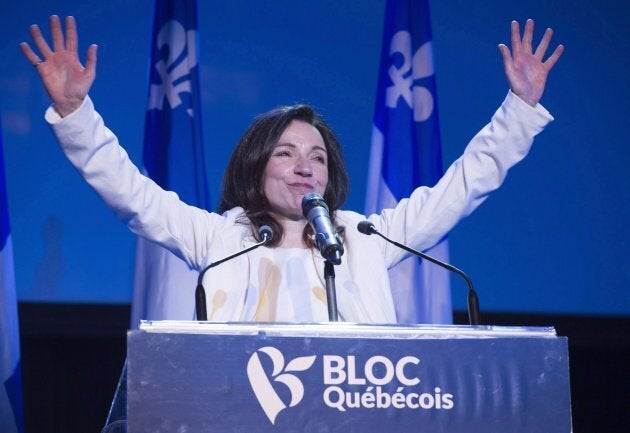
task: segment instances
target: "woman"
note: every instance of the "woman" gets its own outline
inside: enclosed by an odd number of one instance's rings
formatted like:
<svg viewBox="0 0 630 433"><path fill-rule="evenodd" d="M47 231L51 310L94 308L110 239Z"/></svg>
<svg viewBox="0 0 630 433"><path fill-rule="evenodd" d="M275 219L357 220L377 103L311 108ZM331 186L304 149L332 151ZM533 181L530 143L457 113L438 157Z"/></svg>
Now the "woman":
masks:
<svg viewBox="0 0 630 433"><path fill-rule="evenodd" d="M310 230L301 210L302 197L311 191L323 195L330 207L333 223L342 236L345 252L341 265L336 267L336 282L340 319L362 323L396 323L387 270L405 257L404 252L375 238L362 235L355 228L365 217L354 212L340 210L347 195L348 182L341 149L334 134L322 119L306 106L284 107L265 114L255 120L238 143L226 170L219 215L186 205L174 193L164 191L137 170L93 107L88 92L95 78L97 47L93 45L88 48L85 69L78 59L76 24L71 16L66 19L65 39L58 16L52 16L51 21L52 50L36 25L31 26L31 34L43 60L25 43L21 44L24 55L37 70L53 102L46 115L66 155L86 180L134 233L167 247L196 269L256 242L257 229L264 224L274 227L274 239L272 244L225 263L206 274L205 284L209 300L208 319L219 321L263 321L316 322L328 319L322 272L323 259L313 244ZM512 52L504 45L499 45L511 91L489 124L473 138L463 154L433 188L420 187L394 208L368 218L378 230L417 249L424 250L437 243L462 218L474 210L490 192L499 187L509 168L526 156L535 135L553 118L538 103L544 89L547 75L562 53L560 45L547 60L542 62L553 32L547 29L536 51L532 50L533 21L528 20L521 40L518 23L512 22Z"/></svg>

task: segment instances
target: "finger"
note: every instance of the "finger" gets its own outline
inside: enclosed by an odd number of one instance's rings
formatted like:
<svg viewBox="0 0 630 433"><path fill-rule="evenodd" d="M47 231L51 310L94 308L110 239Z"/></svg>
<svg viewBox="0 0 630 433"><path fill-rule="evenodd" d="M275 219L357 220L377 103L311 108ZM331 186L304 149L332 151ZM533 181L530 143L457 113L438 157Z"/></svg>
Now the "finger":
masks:
<svg viewBox="0 0 630 433"><path fill-rule="evenodd" d="M533 53L532 44L534 25L534 21L529 18L526 22L523 35L523 40L522 42L523 50L528 53Z"/></svg>
<svg viewBox="0 0 630 433"><path fill-rule="evenodd" d="M504 44L500 44L499 49L501 53L504 67L505 74L511 87L511 78L514 73L514 64L512 56L508 47Z"/></svg>
<svg viewBox="0 0 630 433"><path fill-rule="evenodd" d="M547 50L553 34L553 30L551 28L547 28L539 45L538 46L534 55L540 60L544 57L546 50Z"/></svg>
<svg viewBox="0 0 630 433"><path fill-rule="evenodd" d="M63 51L65 48L63 32L61 26L60 18L56 15L52 15L50 18L51 36L52 36L53 48L56 51Z"/></svg>
<svg viewBox="0 0 630 433"><path fill-rule="evenodd" d="M34 24L30 26L29 30L31 34L32 38L41 54L46 58L52 54L52 52L48 44L42 35L38 25Z"/></svg>
<svg viewBox="0 0 630 433"><path fill-rule="evenodd" d="M564 50L564 45L559 45L554 51L544 64L546 66L547 70L551 70L557 62Z"/></svg>
<svg viewBox="0 0 630 433"><path fill-rule="evenodd" d="M41 60L37 54L31 49L30 45L26 42L22 42L21 44L20 42L20 47L23 54L29 62L33 65L35 65L42 61Z"/></svg>
<svg viewBox="0 0 630 433"><path fill-rule="evenodd" d="M78 36L76 26L76 22L73 16L69 16L65 18L66 34L66 49L71 52L78 53Z"/></svg>
<svg viewBox="0 0 630 433"><path fill-rule="evenodd" d="M88 49L86 59L86 70L91 74L95 74L96 69L97 57L97 50L98 46L94 44L92 44Z"/></svg>
<svg viewBox="0 0 630 433"><path fill-rule="evenodd" d="M499 44L498 48L499 48L505 68L507 69L511 69L513 64L513 61L510 50L507 46L503 44Z"/></svg>
<svg viewBox="0 0 630 433"><path fill-rule="evenodd" d="M521 42L519 24L517 21L512 21L511 24L511 42L512 50L515 54L520 52L522 47L521 46Z"/></svg>

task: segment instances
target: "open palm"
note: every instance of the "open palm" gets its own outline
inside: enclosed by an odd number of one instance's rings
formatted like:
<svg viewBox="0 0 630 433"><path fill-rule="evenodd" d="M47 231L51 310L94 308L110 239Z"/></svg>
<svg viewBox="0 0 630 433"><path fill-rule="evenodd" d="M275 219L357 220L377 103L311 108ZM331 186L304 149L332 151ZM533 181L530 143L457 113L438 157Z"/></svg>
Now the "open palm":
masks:
<svg viewBox="0 0 630 433"><path fill-rule="evenodd" d="M30 33L37 48L43 57L43 60L35 53L28 43L24 42L20 45L23 53L29 62L35 66L45 88L52 100L54 109L62 116L66 116L80 106L95 79L97 45L91 45L87 52L85 68L81 63L78 56L78 39L75 21L73 17L66 17L66 32L65 39L58 16L51 16L50 21L53 48L51 48L44 38L38 26L33 24L30 28Z"/></svg>
<svg viewBox="0 0 630 433"><path fill-rule="evenodd" d="M504 44L499 45L503 60L506 74L511 90L518 96L530 105L535 106L541 98L545 88L547 78L550 71L556 63L564 50L563 44L558 46L547 60L543 61L544 56L549 46L553 32L550 28L546 30L537 49L533 51L532 43L534 23L531 19L526 22L522 40L521 40L519 25L515 20L511 22L511 41L512 51Z"/></svg>

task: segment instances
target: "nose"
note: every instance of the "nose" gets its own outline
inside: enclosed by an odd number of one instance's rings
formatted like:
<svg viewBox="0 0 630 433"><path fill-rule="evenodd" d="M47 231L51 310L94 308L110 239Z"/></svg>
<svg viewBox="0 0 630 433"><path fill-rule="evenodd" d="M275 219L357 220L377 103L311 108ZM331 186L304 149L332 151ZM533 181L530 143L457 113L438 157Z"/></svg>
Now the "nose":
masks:
<svg viewBox="0 0 630 433"><path fill-rule="evenodd" d="M300 176L309 177L313 175L313 171L311 163L309 159L307 158L299 158L296 162L294 172Z"/></svg>

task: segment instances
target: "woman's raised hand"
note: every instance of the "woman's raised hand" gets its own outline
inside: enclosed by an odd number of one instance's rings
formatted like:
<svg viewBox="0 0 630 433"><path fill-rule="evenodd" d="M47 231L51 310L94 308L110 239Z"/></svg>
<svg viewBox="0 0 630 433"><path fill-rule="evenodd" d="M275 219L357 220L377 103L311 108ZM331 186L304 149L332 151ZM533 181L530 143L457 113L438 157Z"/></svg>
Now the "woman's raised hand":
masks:
<svg viewBox="0 0 630 433"><path fill-rule="evenodd" d="M43 36L39 28L36 24L30 26L30 32L34 43L42 57L35 53L27 42L22 42L20 46L25 57L36 69L48 94L52 100L54 109L63 117L71 113L79 107L90 89L96 75L97 45L92 45L88 48L85 67L81 64L78 54L78 38L75 20L72 16L65 19L65 39L59 16L53 15L50 19L52 42L52 50Z"/></svg>
<svg viewBox="0 0 630 433"><path fill-rule="evenodd" d="M533 51L532 42L534 26L534 21L530 19L526 22L522 40L520 36L519 22L511 21L511 40L512 52L505 44L500 44L499 48L502 55L506 75L512 92L534 107L539 101L543 93L549 72L556 63L564 50L563 44L558 46L547 60L542 61L550 42L553 32L550 28L547 28L537 48Z"/></svg>

